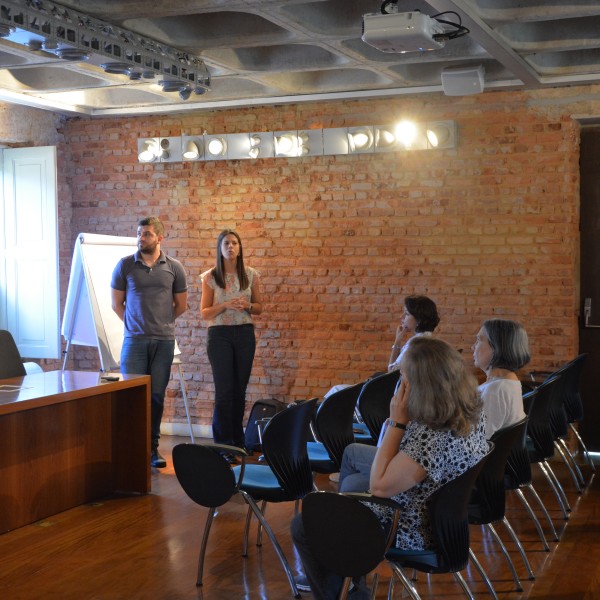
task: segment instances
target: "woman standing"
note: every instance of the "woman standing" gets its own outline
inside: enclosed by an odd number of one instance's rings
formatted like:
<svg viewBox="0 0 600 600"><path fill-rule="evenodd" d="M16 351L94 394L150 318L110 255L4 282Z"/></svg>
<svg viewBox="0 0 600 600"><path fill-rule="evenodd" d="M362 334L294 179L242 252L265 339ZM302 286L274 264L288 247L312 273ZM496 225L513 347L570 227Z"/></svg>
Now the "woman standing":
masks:
<svg viewBox="0 0 600 600"><path fill-rule="evenodd" d="M244 265L242 244L240 237L234 230L222 230L218 238L216 266L201 275L202 283L201 316L208 324L207 354L212 368L215 391L215 405L212 425L214 442L244 448L244 437L243 422L246 391L252 368L256 343L252 316L262 314L262 302L259 285L259 275L257 271Z"/></svg>

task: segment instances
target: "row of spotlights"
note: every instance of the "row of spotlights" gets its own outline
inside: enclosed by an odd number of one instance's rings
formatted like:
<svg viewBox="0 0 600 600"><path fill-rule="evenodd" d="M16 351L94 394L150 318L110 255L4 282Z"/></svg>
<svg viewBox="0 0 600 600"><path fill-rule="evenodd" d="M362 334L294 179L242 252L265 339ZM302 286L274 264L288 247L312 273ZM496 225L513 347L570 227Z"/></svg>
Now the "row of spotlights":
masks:
<svg viewBox="0 0 600 600"><path fill-rule="evenodd" d="M455 121L443 121L421 124L410 121L403 121L393 127L371 126L280 132L263 132L240 134L222 134L142 139L138 140L138 157L141 162L169 162L203 160L242 159L251 159L275 157L299 157L313 155L338 155L360 153L374 153L406 150L454 148L457 142Z"/></svg>

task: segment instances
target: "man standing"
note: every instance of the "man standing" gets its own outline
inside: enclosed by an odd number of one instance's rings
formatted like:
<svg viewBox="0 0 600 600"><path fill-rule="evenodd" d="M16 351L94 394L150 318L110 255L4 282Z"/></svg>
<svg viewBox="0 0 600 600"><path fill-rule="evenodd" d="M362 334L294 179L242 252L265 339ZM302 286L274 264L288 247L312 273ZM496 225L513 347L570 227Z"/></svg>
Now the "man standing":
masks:
<svg viewBox="0 0 600 600"><path fill-rule="evenodd" d="M180 262L164 254L159 247L164 237L164 226L157 217L149 217L139 220L137 230L137 252L120 260L113 272L111 285L112 308L124 322L125 334L121 355L121 372L128 374L147 374L151 376L151 466L159 468L166 467L166 461L157 451L166 389L169 380L175 347L175 321L187 308L187 291L186 274Z"/></svg>

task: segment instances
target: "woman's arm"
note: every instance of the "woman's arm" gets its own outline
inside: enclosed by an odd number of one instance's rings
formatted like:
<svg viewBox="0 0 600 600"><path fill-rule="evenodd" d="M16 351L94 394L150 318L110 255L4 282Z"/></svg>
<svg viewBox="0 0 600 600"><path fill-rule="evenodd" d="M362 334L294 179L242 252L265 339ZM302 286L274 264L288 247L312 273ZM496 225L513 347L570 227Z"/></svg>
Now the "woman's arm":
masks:
<svg viewBox="0 0 600 600"><path fill-rule="evenodd" d="M395 340L392 346L391 351L390 357L388 363L388 371L394 370L392 368L399 355L402 348L402 341L405 334L405 330L402 326L401 324L397 326Z"/></svg>
<svg viewBox="0 0 600 600"><path fill-rule="evenodd" d="M220 303L222 304L213 305L214 299L214 290L209 285L207 279L212 275L208 274L202 280L201 314L202 320L211 320L228 309L239 310L237 311L244 310L242 303L242 299L238 297L226 302Z"/></svg>
<svg viewBox="0 0 600 600"><path fill-rule="evenodd" d="M370 490L372 494L383 497L390 497L407 490L425 479L427 473L423 467L413 459L399 449L400 443L405 433L405 429L389 424L389 422L406 426L408 422L407 404L410 387L404 376L401 385L390 404L390 419L386 425L388 425L374 459L370 475Z"/></svg>
<svg viewBox="0 0 600 600"><path fill-rule="evenodd" d="M260 315L263 309L262 302L262 294L261 294L259 277L255 274L251 288L251 299L248 308L249 313L252 315Z"/></svg>

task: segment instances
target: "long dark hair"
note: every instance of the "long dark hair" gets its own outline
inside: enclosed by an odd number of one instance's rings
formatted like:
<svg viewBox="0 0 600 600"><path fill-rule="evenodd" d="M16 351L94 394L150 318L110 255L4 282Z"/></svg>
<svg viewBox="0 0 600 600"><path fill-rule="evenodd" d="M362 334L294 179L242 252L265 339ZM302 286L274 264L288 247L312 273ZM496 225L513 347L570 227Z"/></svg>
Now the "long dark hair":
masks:
<svg viewBox="0 0 600 600"><path fill-rule="evenodd" d="M234 235L238 242L240 251L237 260L236 268L239 284L241 290L248 288L249 284L249 281L244 264L243 257L243 248L240 236L236 231L229 229L224 229L219 235L217 242L217 252L216 265L213 270L213 276L218 286L225 289L226 285L225 284L224 261L221 248L223 239L228 235Z"/></svg>

